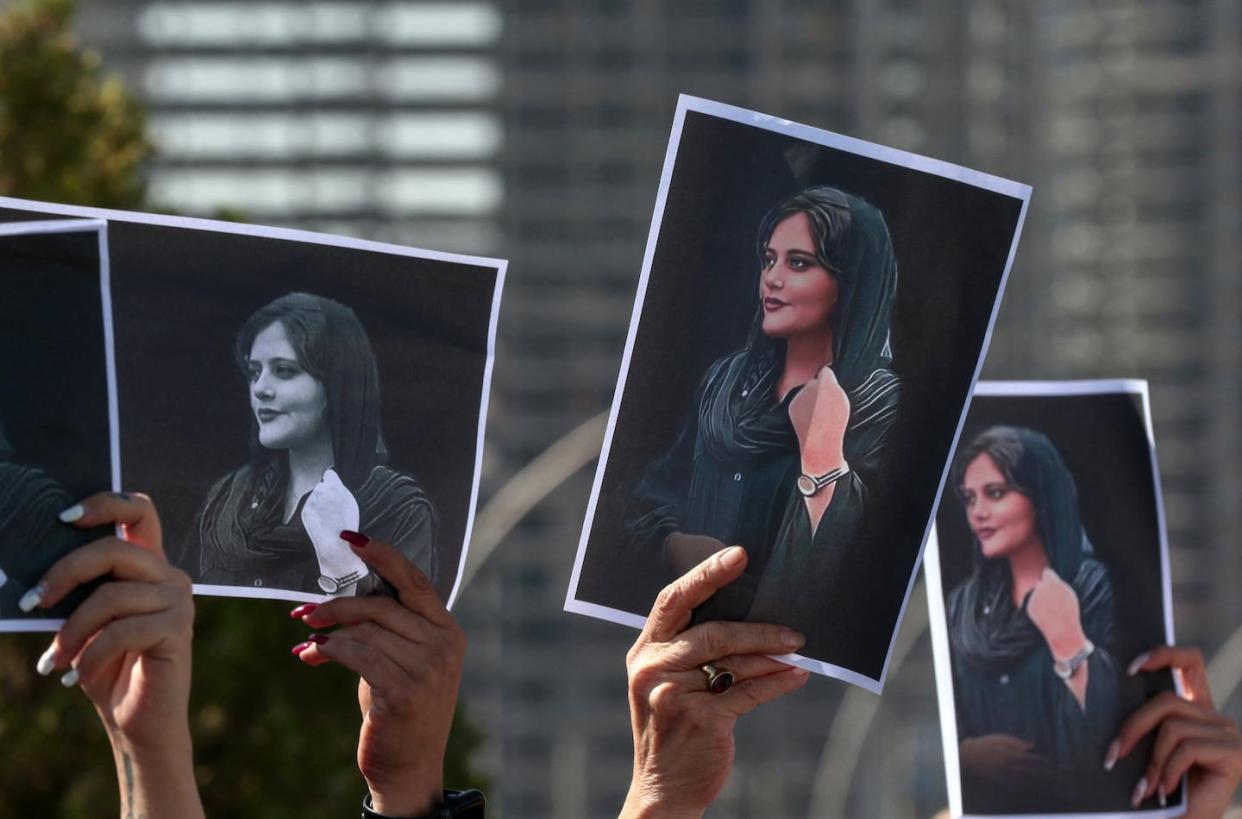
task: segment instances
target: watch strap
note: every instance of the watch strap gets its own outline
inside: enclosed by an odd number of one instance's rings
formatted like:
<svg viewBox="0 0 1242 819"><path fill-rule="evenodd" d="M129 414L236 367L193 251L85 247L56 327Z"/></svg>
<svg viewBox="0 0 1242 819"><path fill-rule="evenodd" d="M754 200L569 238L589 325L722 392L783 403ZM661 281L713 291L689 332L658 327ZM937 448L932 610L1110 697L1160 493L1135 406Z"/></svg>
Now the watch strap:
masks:
<svg viewBox="0 0 1242 819"><path fill-rule="evenodd" d="M379 813L373 809L370 792L363 797L361 819L485 819L485 798L483 793L475 788L466 791L444 790L441 803L430 812L418 816L398 817Z"/></svg>
<svg viewBox="0 0 1242 819"><path fill-rule="evenodd" d="M1063 680L1070 680L1079 668L1084 664L1095 650L1095 645L1087 638L1085 646L1069 658L1065 660L1054 659L1053 666L1054 673Z"/></svg>

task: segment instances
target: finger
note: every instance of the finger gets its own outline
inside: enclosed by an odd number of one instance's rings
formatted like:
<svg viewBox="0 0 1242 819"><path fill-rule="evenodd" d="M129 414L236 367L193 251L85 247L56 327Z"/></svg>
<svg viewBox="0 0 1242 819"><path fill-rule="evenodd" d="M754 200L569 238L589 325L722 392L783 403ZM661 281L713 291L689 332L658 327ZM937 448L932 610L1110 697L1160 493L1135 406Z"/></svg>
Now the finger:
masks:
<svg viewBox="0 0 1242 819"><path fill-rule="evenodd" d="M1214 724L1183 717L1172 717L1163 721L1160 725L1145 772L1145 778L1149 784L1148 795L1156 789L1163 781L1162 774L1169 760L1179 745L1189 740L1204 739L1213 739L1221 735L1222 729Z"/></svg>
<svg viewBox="0 0 1242 819"><path fill-rule="evenodd" d="M410 680L401 668L376 647L353 640L345 635L315 635L324 639L312 643L297 655L300 661L313 665L320 665L329 661L334 661L356 673L374 689L389 691L401 690L409 686Z"/></svg>
<svg viewBox="0 0 1242 819"><path fill-rule="evenodd" d="M190 597L189 577L185 577L184 585L161 584L127 581L106 583L94 590L89 597L78 606L62 626L48 650L40 660L38 670L45 675L54 669L67 666L85 646L89 638L114 621L129 617L155 613L167 610Z"/></svg>
<svg viewBox="0 0 1242 819"><path fill-rule="evenodd" d="M157 613L124 618L111 623L98 632L77 659L74 669L83 684L88 685L112 663L120 659L127 653L146 653L149 657L152 650L169 641L192 623L192 610L178 607Z"/></svg>
<svg viewBox="0 0 1242 819"><path fill-rule="evenodd" d="M22 611L30 611L36 606L46 608L56 604L75 588L89 581L108 575L115 579L157 583L168 579L175 570L170 567L162 556L130 542L114 537L105 537L77 549L58 560L36 586L27 592L19 602Z"/></svg>
<svg viewBox="0 0 1242 819"><path fill-rule="evenodd" d="M342 533L342 539L349 544L352 551L396 590L398 599L403 606L435 624L446 625L454 622L427 576L401 552L391 545L359 533L346 531Z"/></svg>
<svg viewBox="0 0 1242 819"><path fill-rule="evenodd" d="M1161 645L1140 654L1133 659L1127 669L1127 675L1134 676L1141 672L1150 672L1168 668L1182 672L1184 688L1188 698L1212 707L1212 698L1207 685L1206 666L1202 652L1197 648L1185 648Z"/></svg>
<svg viewBox="0 0 1242 819"><path fill-rule="evenodd" d="M660 656L670 669L687 670L729 655L740 654L786 654L798 650L805 643L802 635L786 627L763 623L713 621L698 625L678 635L661 650Z"/></svg>
<svg viewBox="0 0 1242 819"><path fill-rule="evenodd" d="M738 578L746 566L747 558L745 550L739 546L733 546L716 553L667 586L659 593L645 624L641 639L657 642L667 641L686 628L694 608L704 603L717 591Z"/></svg>
<svg viewBox="0 0 1242 819"><path fill-rule="evenodd" d="M366 596L362 597L336 598L323 604L310 604L297 607L291 614L313 629L322 629L334 626L350 626L367 622L371 622L408 640L419 643L426 642L434 637L434 630L440 628L415 614L395 600L385 596Z"/></svg>
<svg viewBox="0 0 1242 819"><path fill-rule="evenodd" d="M810 672L804 669L791 666L782 671L746 680L736 684L723 694L719 695L719 699L728 712L738 717L765 703L801 688L808 680Z"/></svg>
<svg viewBox="0 0 1242 819"><path fill-rule="evenodd" d="M1168 691L1164 691L1149 700L1133 712L1123 724L1117 736L1110 745L1105 762L1105 768L1112 768L1110 763L1126 756L1142 738L1155 729L1164 720L1171 717L1181 717L1222 725L1228 720L1200 704L1189 702Z"/></svg>
<svg viewBox="0 0 1242 819"><path fill-rule="evenodd" d="M1228 770L1230 761L1242 752L1239 747L1242 742L1235 736L1218 734L1215 738L1199 738L1180 743L1171 755L1160 776L1159 784L1166 794L1173 792L1186 774L1196 765L1216 771Z"/></svg>
<svg viewBox="0 0 1242 819"><path fill-rule="evenodd" d="M151 499L143 493L105 492L93 495L61 512L59 516L62 521L81 528L87 528L112 523L120 523L125 539L163 555L162 529L158 514Z"/></svg>
<svg viewBox="0 0 1242 819"><path fill-rule="evenodd" d="M791 666L787 664L760 654L740 655L727 656L711 663L719 671L727 671L733 674L735 684L742 681L783 671ZM708 691L707 682L708 676L701 666L692 670L667 673L667 678L675 681L681 689L692 691L697 690Z"/></svg>

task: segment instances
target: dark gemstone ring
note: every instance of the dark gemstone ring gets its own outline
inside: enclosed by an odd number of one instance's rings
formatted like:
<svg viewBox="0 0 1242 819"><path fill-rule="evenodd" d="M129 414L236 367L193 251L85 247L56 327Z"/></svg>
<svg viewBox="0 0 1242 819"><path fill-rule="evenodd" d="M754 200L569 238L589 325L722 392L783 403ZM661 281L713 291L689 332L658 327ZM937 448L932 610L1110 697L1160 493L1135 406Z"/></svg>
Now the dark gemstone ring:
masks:
<svg viewBox="0 0 1242 819"><path fill-rule="evenodd" d="M708 663L699 667L706 676L706 687L713 694L719 695L729 690L734 683L735 679L733 673L725 669L719 669L714 664Z"/></svg>

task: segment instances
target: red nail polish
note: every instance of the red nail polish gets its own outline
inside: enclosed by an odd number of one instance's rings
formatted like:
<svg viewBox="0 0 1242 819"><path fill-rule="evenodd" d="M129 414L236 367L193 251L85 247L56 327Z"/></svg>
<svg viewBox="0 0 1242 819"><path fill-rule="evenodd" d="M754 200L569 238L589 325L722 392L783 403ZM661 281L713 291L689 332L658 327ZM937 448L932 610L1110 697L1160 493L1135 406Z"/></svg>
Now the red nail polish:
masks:
<svg viewBox="0 0 1242 819"><path fill-rule="evenodd" d="M297 607L288 614L291 619L299 619L312 613L318 608L318 604L309 603Z"/></svg>
<svg viewBox="0 0 1242 819"><path fill-rule="evenodd" d="M310 647L311 643L309 642L304 642L294 646L291 650L291 653L295 656L297 656L304 651Z"/></svg>
<svg viewBox="0 0 1242 819"><path fill-rule="evenodd" d="M341 530L340 537L352 545L359 548L364 547L369 543L370 539L368 536L352 530Z"/></svg>
<svg viewBox="0 0 1242 819"><path fill-rule="evenodd" d="M329 635L316 633L309 636L308 639L308 643L323 644L327 642L329 638Z"/></svg>

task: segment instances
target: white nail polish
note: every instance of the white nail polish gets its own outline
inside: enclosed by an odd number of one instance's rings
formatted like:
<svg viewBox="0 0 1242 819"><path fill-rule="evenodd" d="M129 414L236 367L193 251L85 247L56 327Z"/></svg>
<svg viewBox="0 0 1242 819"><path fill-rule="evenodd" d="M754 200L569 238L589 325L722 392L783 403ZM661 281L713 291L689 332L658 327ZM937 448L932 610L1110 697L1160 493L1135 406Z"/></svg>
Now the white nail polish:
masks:
<svg viewBox="0 0 1242 819"><path fill-rule="evenodd" d="M1119 753L1119 740L1114 739L1109 745L1106 752L1106 756L1102 765L1106 771L1111 771L1115 765L1117 761Z"/></svg>
<svg viewBox="0 0 1242 819"><path fill-rule="evenodd" d="M1130 676L1135 676L1147 662L1150 657L1150 652L1144 652L1133 659L1127 669L1127 674Z"/></svg>
<svg viewBox="0 0 1242 819"><path fill-rule="evenodd" d="M6 573L0 568L0 589L7 583L8 578Z"/></svg>
<svg viewBox="0 0 1242 819"><path fill-rule="evenodd" d="M36 670L42 676L48 676L54 669L58 654L55 643L52 643L40 657L37 663Z"/></svg>
<svg viewBox="0 0 1242 819"><path fill-rule="evenodd" d="M1167 797L1163 785L1159 785L1157 790L1158 800L1159 804L1162 808L1167 806Z"/></svg>
<svg viewBox="0 0 1242 819"><path fill-rule="evenodd" d="M60 680L61 685L67 688L75 686L79 680L79 674L77 669L70 669L67 673L62 676Z"/></svg>
<svg viewBox="0 0 1242 819"><path fill-rule="evenodd" d="M18 606L21 611L27 613L31 612L41 601L47 590L46 586L41 580L37 585L26 592L18 601Z"/></svg>
<svg viewBox="0 0 1242 819"><path fill-rule="evenodd" d="M1139 780L1134 789L1131 796L1131 804L1132 808L1137 808L1140 804L1147 789L1148 783L1145 776Z"/></svg>
<svg viewBox="0 0 1242 819"><path fill-rule="evenodd" d="M81 504L76 504L59 513L58 517L62 523L72 523L81 519L85 513L85 507Z"/></svg>

